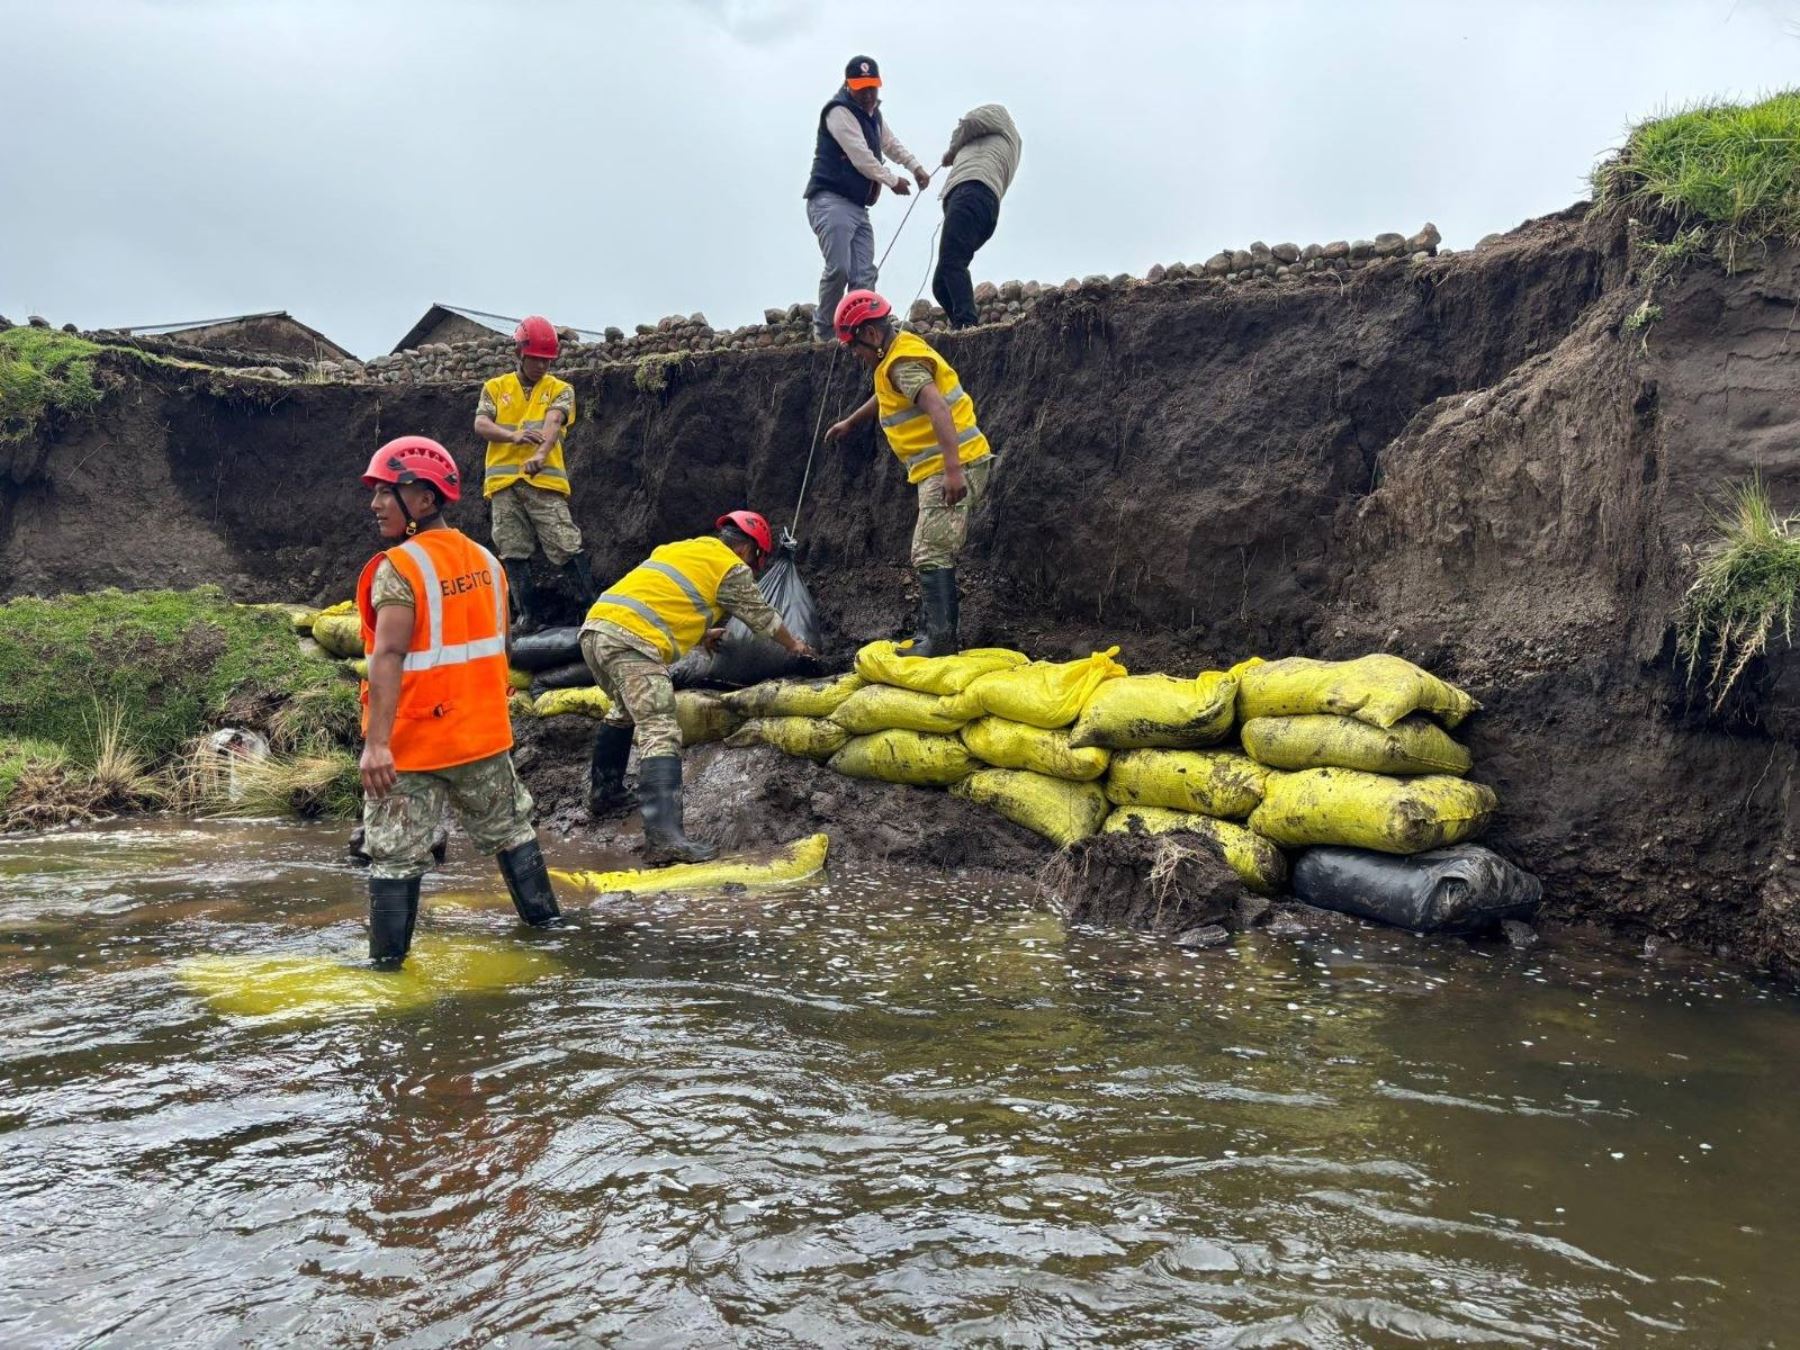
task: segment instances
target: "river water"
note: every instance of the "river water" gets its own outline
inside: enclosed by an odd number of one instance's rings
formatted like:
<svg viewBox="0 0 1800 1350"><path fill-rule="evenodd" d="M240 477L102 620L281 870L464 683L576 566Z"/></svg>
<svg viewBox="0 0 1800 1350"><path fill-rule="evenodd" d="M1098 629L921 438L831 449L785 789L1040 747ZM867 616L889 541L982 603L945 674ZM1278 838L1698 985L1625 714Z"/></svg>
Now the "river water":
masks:
<svg viewBox="0 0 1800 1350"><path fill-rule="evenodd" d="M835 870L827 883L788 893L604 902L551 936L517 929L490 865L460 849L433 880L405 1001L347 1001L252 1017L220 1002L238 957L353 962L362 949L363 878L341 862L341 832L289 825L141 823L0 842L0 1344L39 1345L983 1345L1384 1346L1412 1341L1574 1346L1771 1346L1797 1343L1800 1005L1729 972L1573 948L1525 953L1362 928L1190 954L1126 934L1065 933L1022 886ZM286 988L268 964L241 966L248 1000ZM613 862L565 843L550 849L562 866Z"/></svg>

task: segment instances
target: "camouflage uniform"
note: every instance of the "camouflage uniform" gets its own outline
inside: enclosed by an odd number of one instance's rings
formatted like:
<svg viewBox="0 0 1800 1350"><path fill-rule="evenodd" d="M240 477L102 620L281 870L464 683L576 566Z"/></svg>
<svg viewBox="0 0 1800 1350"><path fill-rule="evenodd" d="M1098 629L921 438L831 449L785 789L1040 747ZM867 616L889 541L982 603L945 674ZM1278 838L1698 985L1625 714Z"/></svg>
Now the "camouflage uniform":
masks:
<svg viewBox="0 0 1800 1350"><path fill-rule="evenodd" d="M550 564L560 567L582 550L582 537L572 518L569 494L541 488L522 480L513 483L488 498L491 512L491 535L496 555L503 560L528 560L540 544ZM574 415L574 392L567 388L551 402L550 410L561 410L566 428ZM499 410L496 403L484 386L475 415L494 418Z"/></svg>
<svg viewBox="0 0 1800 1350"><path fill-rule="evenodd" d="M944 478L938 473L918 483L918 514L912 541L910 561L916 571L955 567L967 536L970 515L985 493L997 457L992 453L964 467L967 493L955 507L945 506L942 499ZM916 401L921 390L935 382L932 364L918 360L897 360L887 375L894 388L910 401Z"/></svg>

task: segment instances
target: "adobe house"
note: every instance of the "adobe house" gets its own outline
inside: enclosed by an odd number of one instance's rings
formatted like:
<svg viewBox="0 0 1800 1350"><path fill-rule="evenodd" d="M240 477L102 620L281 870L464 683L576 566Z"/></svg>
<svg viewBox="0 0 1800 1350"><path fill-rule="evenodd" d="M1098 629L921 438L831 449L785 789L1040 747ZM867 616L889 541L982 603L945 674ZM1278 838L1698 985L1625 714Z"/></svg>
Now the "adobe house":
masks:
<svg viewBox="0 0 1800 1350"><path fill-rule="evenodd" d="M395 346L393 353L415 350L429 343L451 344L501 334L510 337L521 319L435 302ZM601 341L604 335L598 330L571 329L566 325L557 325L566 338L572 330L582 342Z"/></svg>
<svg viewBox="0 0 1800 1350"><path fill-rule="evenodd" d="M200 321L112 329L107 331L127 336L167 338L190 346L269 354L309 361L356 361L355 355L282 310Z"/></svg>

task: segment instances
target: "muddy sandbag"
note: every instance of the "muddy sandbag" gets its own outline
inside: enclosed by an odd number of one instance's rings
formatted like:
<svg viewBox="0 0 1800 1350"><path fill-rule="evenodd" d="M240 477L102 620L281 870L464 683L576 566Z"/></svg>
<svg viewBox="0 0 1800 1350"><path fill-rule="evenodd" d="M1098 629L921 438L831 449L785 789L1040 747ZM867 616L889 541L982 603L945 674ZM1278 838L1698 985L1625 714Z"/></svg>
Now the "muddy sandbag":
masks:
<svg viewBox="0 0 1800 1350"><path fill-rule="evenodd" d="M703 679L728 686L747 686L817 667L810 658L796 656L771 639L759 637L735 617L726 623L724 636L710 656L700 647L683 657L670 672L678 687ZM813 600L795 565L793 543L782 541L757 581L759 591L782 619L791 634L816 650L823 648L822 632Z"/></svg>
<svg viewBox="0 0 1800 1350"><path fill-rule="evenodd" d="M1309 904L1420 932L1471 933L1493 928L1505 920L1530 920L1542 897L1542 885L1536 877L1480 845L1464 844L1403 857L1351 848L1323 847L1303 851L1293 867L1294 894Z"/></svg>
<svg viewBox="0 0 1800 1350"><path fill-rule="evenodd" d="M888 730L853 738L829 760L829 767L845 776L909 785L947 787L982 767L957 736L898 730Z"/></svg>
<svg viewBox="0 0 1800 1350"><path fill-rule="evenodd" d="M1105 784L1106 797L1117 806L1156 806L1238 820L1249 815L1262 799L1268 770L1238 752L1142 749L1114 753Z"/></svg>
<svg viewBox="0 0 1800 1350"><path fill-rule="evenodd" d="M541 630L537 633L511 639L509 661L515 669L536 673L582 662L579 640L580 626L566 626Z"/></svg>
<svg viewBox="0 0 1800 1350"><path fill-rule="evenodd" d="M567 715L579 715L597 719L604 718L610 710L611 704L606 694L597 687L590 685L585 687L552 689L540 694L533 704L534 713L540 717Z"/></svg>
<svg viewBox="0 0 1800 1350"><path fill-rule="evenodd" d="M1296 847L1335 845L1398 854L1414 854L1466 841L1482 832L1497 807L1496 793L1485 785L1446 775L1399 778L1346 769L1322 768L1290 773L1270 772L1262 801L1248 821L1251 829L1276 843Z"/></svg>
<svg viewBox="0 0 1800 1350"><path fill-rule="evenodd" d="M1262 717L1336 713L1386 729L1413 712L1427 712L1452 729L1481 706L1468 694L1399 657L1378 652L1351 661L1328 662L1296 657L1266 663L1255 657L1232 668L1231 674L1238 680L1237 712L1241 722Z"/></svg>
<svg viewBox="0 0 1800 1350"><path fill-rule="evenodd" d="M822 762L828 760L847 743L850 734L844 727L828 718L798 717L769 717L752 719L725 739L728 748L749 748L759 745L769 745L788 755Z"/></svg>
<svg viewBox="0 0 1800 1350"><path fill-rule="evenodd" d="M595 683L592 671L582 659L572 663L536 672L532 678L533 685L541 689L560 689L593 687Z"/></svg>
<svg viewBox="0 0 1800 1350"><path fill-rule="evenodd" d="M722 741L739 729L745 719L726 705L718 693L698 690L680 690L675 693L676 712L684 747L689 747Z"/></svg>
<svg viewBox="0 0 1800 1350"><path fill-rule="evenodd" d="M364 656L361 616L354 612L348 613L322 613L315 617L312 629L312 639L331 656L341 659L349 659Z"/></svg>
<svg viewBox="0 0 1800 1350"><path fill-rule="evenodd" d="M1113 659L1120 649L1116 646L1078 660L1062 663L1036 662L978 677L961 694L945 699L946 711L965 723L984 713L1048 729L1066 727L1075 721L1084 706L1104 681L1125 677L1127 668Z"/></svg>
<svg viewBox="0 0 1800 1350"><path fill-rule="evenodd" d="M535 702L528 693L522 691L514 690L509 694L508 703L509 715L515 717L537 717Z"/></svg>
<svg viewBox="0 0 1800 1350"><path fill-rule="evenodd" d="M967 719L951 716L944 710L945 700L934 695L878 684L869 684L851 695L831 714L831 718L854 735L864 735L885 730L898 729L945 734L957 734Z"/></svg>
<svg viewBox="0 0 1800 1350"><path fill-rule="evenodd" d="M1152 835L1180 832L1198 833L1217 844L1223 857L1246 886L1263 895L1279 894L1289 875L1286 857L1277 846L1242 825L1192 812L1149 806L1115 806L1102 824L1104 833L1140 833Z"/></svg>
<svg viewBox="0 0 1800 1350"><path fill-rule="evenodd" d="M975 679L983 675L1028 664L1029 658L1022 653L1000 648L967 649L951 656L927 657L909 654L913 641L904 642L878 641L866 645L856 654L855 669L867 681L941 696L960 694Z"/></svg>
<svg viewBox="0 0 1800 1350"><path fill-rule="evenodd" d="M1102 683L1084 707L1071 732L1071 744L1078 747L1192 749L1219 743L1229 735L1234 719L1237 685L1232 676L1211 670L1189 680L1161 674L1130 676Z"/></svg>
<svg viewBox="0 0 1800 1350"><path fill-rule="evenodd" d="M828 717L847 699L868 683L860 676L852 673L812 680L779 680L763 682L724 694L725 703L735 711L751 717Z"/></svg>
<svg viewBox="0 0 1800 1350"><path fill-rule="evenodd" d="M1092 781L1106 773L1111 752L1096 748L1074 748L1069 732L1040 728L992 716L979 718L962 728L961 736L968 749L987 764L1002 768L1028 771L1070 781Z"/></svg>
<svg viewBox="0 0 1800 1350"><path fill-rule="evenodd" d="M1248 898L1245 885L1211 840L1191 833L1150 836L1103 832L1055 854L1038 872L1039 891L1058 906L1067 922L1175 935L1203 926L1220 925L1222 941L1229 941L1228 929L1240 926L1239 909Z"/></svg>
<svg viewBox="0 0 1800 1350"><path fill-rule="evenodd" d="M1244 723L1240 733L1246 752L1260 763L1285 771L1334 766L1392 775L1447 774L1461 776L1473 766L1470 753L1427 716L1414 714L1385 729L1351 717L1323 714L1291 716L1254 718Z"/></svg>
<svg viewBox="0 0 1800 1350"><path fill-rule="evenodd" d="M757 890L801 884L824 874L829 851L829 837L821 832L786 846L760 861L742 857L727 857L707 862L610 872L552 870L555 880L600 896L619 893L652 894L675 891L735 889Z"/></svg>
<svg viewBox="0 0 1800 1350"><path fill-rule="evenodd" d="M952 793L995 810L999 814L1064 848L1097 833L1107 812L1106 798L1097 785L1054 778L1030 771L994 768L978 770L951 787Z"/></svg>

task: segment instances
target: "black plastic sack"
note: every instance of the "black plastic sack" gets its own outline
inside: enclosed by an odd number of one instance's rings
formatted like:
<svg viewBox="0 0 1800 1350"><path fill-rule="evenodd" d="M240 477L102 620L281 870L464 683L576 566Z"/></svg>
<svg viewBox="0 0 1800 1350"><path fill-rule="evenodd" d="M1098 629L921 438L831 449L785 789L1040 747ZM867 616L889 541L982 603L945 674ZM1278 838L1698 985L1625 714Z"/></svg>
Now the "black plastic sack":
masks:
<svg viewBox="0 0 1800 1350"><path fill-rule="evenodd" d="M593 686L596 682L591 671L584 661L579 660L535 673L533 680L533 688L549 689L570 688Z"/></svg>
<svg viewBox="0 0 1800 1350"><path fill-rule="evenodd" d="M698 647L671 667L671 678L677 689L704 683L741 687L791 675L812 672L814 663L793 655L772 640L756 637L741 621L732 618L716 652L710 656ZM793 635L817 650L822 640L815 605L795 563L793 543L783 541L759 579L758 586L763 597L775 609Z"/></svg>
<svg viewBox="0 0 1800 1350"><path fill-rule="evenodd" d="M1496 926L1504 919L1529 920L1542 897L1541 881L1484 847L1466 844L1404 856L1341 847L1319 847L1304 851L1293 866L1291 882L1294 893L1306 903L1417 931L1432 933L1473 933Z"/></svg>
<svg viewBox="0 0 1800 1350"><path fill-rule="evenodd" d="M546 629L534 634L513 639L509 654L509 664L515 669L533 673L567 665L582 660L579 645L579 626Z"/></svg>

